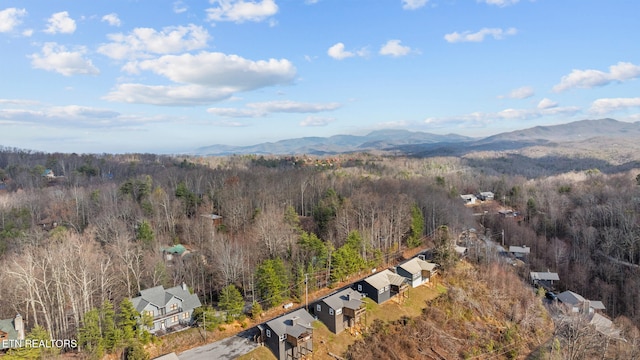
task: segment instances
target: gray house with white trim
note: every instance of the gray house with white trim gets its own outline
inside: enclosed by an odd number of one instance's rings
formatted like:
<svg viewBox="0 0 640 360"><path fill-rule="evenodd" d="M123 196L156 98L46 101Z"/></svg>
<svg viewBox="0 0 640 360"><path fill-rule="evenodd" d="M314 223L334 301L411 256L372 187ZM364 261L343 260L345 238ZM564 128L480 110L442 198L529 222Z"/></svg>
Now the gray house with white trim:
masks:
<svg viewBox="0 0 640 360"><path fill-rule="evenodd" d="M363 295L357 291L350 288L346 288L319 301L313 305L312 310L315 316L324 323L331 332L338 334L348 328L355 326L360 320L365 311L365 303L362 301Z"/></svg>
<svg viewBox="0 0 640 360"><path fill-rule="evenodd" d="M184 282L182 285L166 289L162 286L158 286L148 289L142 290L139 296L131 299L134 306L141 315L147 315L153 317L153 324L149 329L150 333L155 334L159 332L167 332L191 325L193 310L201 306L201 302L196 294L191 294Z"/></svg>
<svg viewBox="0 0 640 360"><path fill-rule="evenodd" d="M18 314L13 318L0 320L0 350L1 350L13 347L17 347L17 342L25 339L25 334L24 323L22 318L20 314Z"/></svg>
<svg viewBox="0 0 640 360"><path fill-rule="evenodd" d="M387 269L386 269L359 281L354 284L354 289L375 301L376 303L380 304L401 293L408 289L407 279Z"/></svg>
<svg viewBox="0 0 640 360"><path fill-rule="evenodd" d="M295 359L299 359L312 353L313 351L313 328L312 324L314 319L303 307L292 312L279 317L258 326L261 332L261 338L278 360Z"/></svg>

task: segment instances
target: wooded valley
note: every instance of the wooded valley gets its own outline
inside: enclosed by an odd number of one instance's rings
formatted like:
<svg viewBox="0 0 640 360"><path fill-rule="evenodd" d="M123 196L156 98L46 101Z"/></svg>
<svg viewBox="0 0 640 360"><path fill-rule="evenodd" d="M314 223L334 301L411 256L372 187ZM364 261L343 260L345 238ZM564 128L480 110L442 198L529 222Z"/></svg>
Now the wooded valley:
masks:
<svg viewBox="0 0 640 360"><path fill-rule="evenodd" d="M609 316L640 324L640 170L632 168L603 172L596 168L576 171L574 166L558 172L558 161L549 164L554 173L534 178L528 169L512 166L508 172L489 165L496 161L467 157L418 158L364 154L340 155L329 158L240 156L218 157L172 157L147 154L105 155L49 154L4 148L0 153L0 270L0 320L21 313L28 327L40 325L54 338L76 338L86 314L108 302L117 304L156 284L172 287L186 282L204 303L228 311L229 293L238 288L242 298L238 313L259 307L266 309L282 304L286 300L303 301L305 273L311 290L328 286L358 272L387 265L403 250L433 242L438 228L445 224L454 239L470 228L489 234L498 242L503 231L505 245L526 245L532 248L527 267L521 271L525 278L529 271L554 271L560 274L559 288L574 290L591 299L602 299ZM475 194L484 191L494 192L496 201L470 208L461 201L460 194ZM513 209L523 215L514 219L497 216L497 207ZM186 251L168 258L167 249L181 244Z"/></svg>

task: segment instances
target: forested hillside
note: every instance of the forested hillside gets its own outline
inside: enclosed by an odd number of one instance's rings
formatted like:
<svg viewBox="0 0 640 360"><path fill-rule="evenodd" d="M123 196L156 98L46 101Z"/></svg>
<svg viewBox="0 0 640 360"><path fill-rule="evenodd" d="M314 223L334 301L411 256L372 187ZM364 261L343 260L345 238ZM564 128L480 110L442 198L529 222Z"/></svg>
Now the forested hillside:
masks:
<svg viewBox="0 0 640 360"><path fill-rule="evenodd" d="M328 158L239 156L198 158L180 158L147 154L107 155L47 154L5 148L0 154L0 284L0 319L22 314L29 328L39 324L55 338L76 338L88 312L115 304L114 312L122 311L121 301L155 285L174 286L185 282L204 303L225 311L239 311L237 302L228 302L237 288L242 297L240 308L269 308L304 297L304 277L308 273L310 290L330 285L353 274L389 263L403 250L423 244L442 225L446 225L455 239L466 229L486 227L489 234L505 233L505 244L530 245L529 271L557 270L561 279L559 287L573 290L593 299L602 299L611 317L624 316L636 324L640 322L640 221L640 183L637 170L607 174L594 169L536 178L490 168L491 161L478 162L476 158L412 158L358 154ZM465 208L459 194L493 191L497 200L492 208ZM504 219L496 215L495 204L521 212L523 217ZM162 251L179 243L187 251L169 260Z"/></svg>

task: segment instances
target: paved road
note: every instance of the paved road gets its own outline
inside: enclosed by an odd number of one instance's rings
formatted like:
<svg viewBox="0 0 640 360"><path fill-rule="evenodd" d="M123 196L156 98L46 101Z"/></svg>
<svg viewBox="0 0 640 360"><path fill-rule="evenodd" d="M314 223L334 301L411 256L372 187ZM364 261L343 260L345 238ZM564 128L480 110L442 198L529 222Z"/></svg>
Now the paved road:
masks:
<svg viewBox="0 0 640 360"><path fill-rule="evenodd" d="M178 358L181 360L209 360L213 359L220 360L232 360L253 350L259 346L257 343L252 340L253 336L257 330L256 328L252 328L234 336L220 340L216 342L201 346L178 354Z"/></svg>

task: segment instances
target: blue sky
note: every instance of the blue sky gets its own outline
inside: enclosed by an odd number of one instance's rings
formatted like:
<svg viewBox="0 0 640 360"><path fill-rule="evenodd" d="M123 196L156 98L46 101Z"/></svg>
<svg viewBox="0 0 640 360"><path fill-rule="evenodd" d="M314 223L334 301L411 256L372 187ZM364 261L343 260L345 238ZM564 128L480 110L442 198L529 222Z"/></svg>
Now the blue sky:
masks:
<svg viewBox="0 0 640 360"><path fill-rule="evenodd" d="M608 117L624 121L640 121L640 2L633 0L225 0L193 1L140 0L80 1L5 0L0 3L0 145L50 152L107 153L141 152L158 153L182 152L213 144L246 145L297 137L357 134L388 128L479 137L529 127Z"/></svg>

